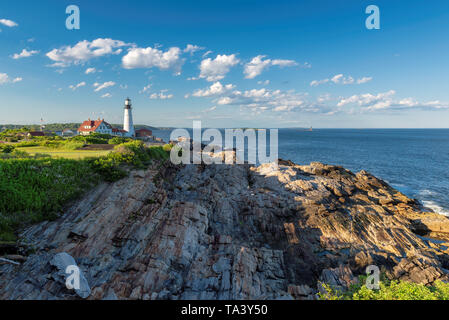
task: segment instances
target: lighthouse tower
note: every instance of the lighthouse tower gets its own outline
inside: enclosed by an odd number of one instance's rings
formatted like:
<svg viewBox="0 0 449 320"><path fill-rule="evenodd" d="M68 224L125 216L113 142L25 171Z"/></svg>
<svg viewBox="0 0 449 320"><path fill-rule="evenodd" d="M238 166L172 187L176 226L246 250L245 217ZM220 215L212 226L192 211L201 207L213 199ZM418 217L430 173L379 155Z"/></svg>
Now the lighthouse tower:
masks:
<svg viewBox="0 0 449 320"><path fill-rule="evenodd" d="M132 112L132 108L131 99L127 98L125 101L124 114L124 126L123 130L127 132L126 136L130 137L134 137L135 136L135 132L133 123Z"/></svg>

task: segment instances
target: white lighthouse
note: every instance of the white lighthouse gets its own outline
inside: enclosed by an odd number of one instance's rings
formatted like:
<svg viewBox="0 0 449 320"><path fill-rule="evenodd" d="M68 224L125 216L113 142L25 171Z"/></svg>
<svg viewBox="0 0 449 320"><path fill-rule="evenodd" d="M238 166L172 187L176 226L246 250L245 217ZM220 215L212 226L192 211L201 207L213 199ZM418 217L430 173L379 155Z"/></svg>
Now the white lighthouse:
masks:
<svg viewBox="0 0 449 320"><path fill-rule="evenodd" d="M126 136L130 137L134 137L135 136L135 132L133 123L132 112L132 108L131 99L127 98L125 101L124 116L124 125L123 130L127 132Z"/></svg>

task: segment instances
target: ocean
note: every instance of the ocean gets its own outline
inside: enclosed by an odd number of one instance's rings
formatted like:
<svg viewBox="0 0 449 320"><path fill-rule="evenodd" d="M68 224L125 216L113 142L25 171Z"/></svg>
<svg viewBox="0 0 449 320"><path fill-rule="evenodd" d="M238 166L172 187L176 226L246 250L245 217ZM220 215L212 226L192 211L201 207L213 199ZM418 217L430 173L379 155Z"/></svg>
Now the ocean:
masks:
<svg viewBox="0 0 449 320"><path fill-rule="evenodd" d="M425 206L440 214L449 215L449 129L315 129L311 132L298 129L279 129L279 157L300 164L307 164L316 161L328 164L340 165L354 172L365 170L384 180L391 185L408 196L417 199ZM171 130L154 130L154 135L168 141Z"/></svg>

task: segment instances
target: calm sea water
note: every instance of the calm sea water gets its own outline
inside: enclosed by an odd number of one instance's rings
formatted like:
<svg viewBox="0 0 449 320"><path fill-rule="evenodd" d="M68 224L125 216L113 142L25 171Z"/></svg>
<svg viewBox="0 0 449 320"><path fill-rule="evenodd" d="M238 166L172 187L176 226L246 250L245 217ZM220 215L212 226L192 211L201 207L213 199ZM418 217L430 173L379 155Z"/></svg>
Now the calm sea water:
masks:
<svg viewBox="0 0 449 320"><path fill-rule="evenodd" d="M279 129L279 157L291 160L299 164L308 164L314 160L328 164L340 165L354 172L364 169L387 182L408 196L418 199L427 207L439 213L449 215L449 129L315 129L311 132L292 129ZM170 133L166 130L157 130L153 133L168 142Z"/></svg>

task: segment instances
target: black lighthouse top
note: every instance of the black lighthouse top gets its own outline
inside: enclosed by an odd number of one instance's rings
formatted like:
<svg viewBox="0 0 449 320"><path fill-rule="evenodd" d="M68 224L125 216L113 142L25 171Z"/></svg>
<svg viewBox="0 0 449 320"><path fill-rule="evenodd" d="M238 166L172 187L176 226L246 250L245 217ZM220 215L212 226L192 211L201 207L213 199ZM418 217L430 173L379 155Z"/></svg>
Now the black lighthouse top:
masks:
<svg viewBox="0 0 449 320"><path fill-rule="evenodd" d="M132 105L131 103L131 99L129 98L128 97L125 101L125 109L131 109Z"/></svg>

